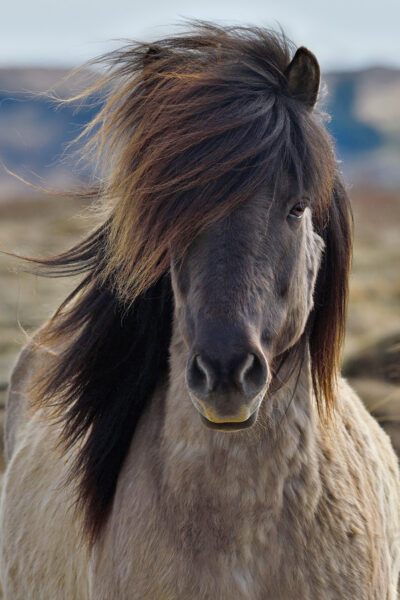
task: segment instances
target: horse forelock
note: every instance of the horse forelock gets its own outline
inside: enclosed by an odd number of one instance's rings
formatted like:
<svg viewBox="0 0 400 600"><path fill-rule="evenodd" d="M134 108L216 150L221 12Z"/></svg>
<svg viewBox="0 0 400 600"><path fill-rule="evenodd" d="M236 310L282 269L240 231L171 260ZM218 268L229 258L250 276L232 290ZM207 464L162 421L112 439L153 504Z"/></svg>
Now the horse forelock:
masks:
<svg viewBox="0 0 400 600"><path fill-rule="evenodd" d="M252 28L224 28L198 22L190 33L161 40L153 45L134 44L106 57L110 71L98 84L99 89L108 88L108 97L102 110L88 129L89 134L97 127L88 144L96 147L106 168L101 193L111 204L111 224L107 242L103 274L107 282L111 280L120 298L129 302L158 279L168 268L170 246L183 253L191 241L208 225L232 210L262 188L275 188L289 174L297 180L300 189L305 188L313 201L315 218L321 223L326 215L335 169L331 144L317 112L312 114L288 93L285 73L293 49L285 37L267 30Z"/></svg>

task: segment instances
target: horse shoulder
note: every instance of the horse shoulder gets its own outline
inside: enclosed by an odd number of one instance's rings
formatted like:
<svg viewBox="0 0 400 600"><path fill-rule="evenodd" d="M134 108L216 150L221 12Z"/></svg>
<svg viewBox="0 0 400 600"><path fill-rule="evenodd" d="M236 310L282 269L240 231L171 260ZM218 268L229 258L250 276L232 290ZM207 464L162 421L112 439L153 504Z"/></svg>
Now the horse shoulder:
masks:
<svg viewBox="0 0 400 600"><path fill-rule="evenodd" d="M385 540L391 571L392 586L395 593L400 566L400 487L399 464L398 459L394 451L389 437L373 416L368 412L363 403L351 386L342 378L339 383L340 407L341 420L343 427L342 434L343 438L342 447L346 449L349 454L345 457L353 472L353 478L364 487L368 489L367 503L371 511L369 519L380 531L380 539ZM361 466L363 474L357 472L357 465Z"/></svg>
<svg viewBox="0 0 400 600"><path fill-rule="evenodd" d="M399 495L400 488L399 467L399 462L388 435L366 408L362 401L351 386L344 379L340 379L339 385L341 400L341 418L348 436L352 439L360 454L364 455L369 459L374 459L374 470L370 471L373 478L378 474L383 477L385 482L390 482L394 495Z"/></svg>
<svg viewBox="0 0 400 600"><path fill-rule="evenodd" d="M4 448L6 463L8 463L13 453L18 432L22 424L26 420L27 398L29 383L39 357L39 353L35 347L34 343L29 343L23 349L19 355L11 373L6 403L4 434Z"/></svg>
<svg viewBox="0 0 400 600"><path fill-rule="evenodd" d="M7 466L4 476L0 512L0 569L5 598L16 600L30 598L49 598L60 600L67 598L88 599L88 562L86 550L81 541L81 526L73 509L74 499L73 491L67 481L69 465L73 458L72 453L63 454L58 447L59 437L59 427L47 418L42 410L29 411L29 390L33 375L50 357L48 352L30 343L21 353L12 374L7 405L5 438L6 442Z"/></svg>

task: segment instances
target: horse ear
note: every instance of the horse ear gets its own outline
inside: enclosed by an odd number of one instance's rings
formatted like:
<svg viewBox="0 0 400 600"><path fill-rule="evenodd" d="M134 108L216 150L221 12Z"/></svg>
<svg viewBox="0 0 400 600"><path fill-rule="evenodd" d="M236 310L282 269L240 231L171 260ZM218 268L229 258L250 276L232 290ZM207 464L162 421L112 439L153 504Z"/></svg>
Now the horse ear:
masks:
<svg viewBox="0 0 400 600"><path fill-rule="evenodd" d="M291 62L285 71L285 75L287 79L287 83L290 94L304 104L311 110L315 104L317 99L320 81L320 70L318 62L314 54L304 47L300 47L296 52Z"/></svg>

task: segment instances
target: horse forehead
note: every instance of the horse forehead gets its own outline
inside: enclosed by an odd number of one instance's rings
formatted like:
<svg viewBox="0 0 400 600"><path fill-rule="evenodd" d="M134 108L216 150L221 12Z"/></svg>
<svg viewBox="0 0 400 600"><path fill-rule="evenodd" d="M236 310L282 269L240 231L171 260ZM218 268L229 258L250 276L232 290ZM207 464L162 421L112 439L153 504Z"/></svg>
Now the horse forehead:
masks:
<svg viewBox="0 0 400 600"><path fill-rule="evenodd" d="M233 259L244 259L259 256L260 250L264 256L266 251L270 257L275 256L275 250L285 243L285 230L282 226L282 217L290 203L286 197L280 198L274 198L260 194L235 209L229 214L209 226L193 243L193 248L196 250L193 255L206 257L213 262L217 260L219 256L225 256L227 252Z"/></svg>
<svg viewBox="0 0 400 600"><path fill-rule="evenodd" d="M213 239L221 239L224 241L239 239L244 236L249 232L256 232L260 227L263 231L270 215L276 211L273 206L274 201L270 196L261 193L245 200L225 215L208 226L204 231L203 239L210 241Z"/></svg>

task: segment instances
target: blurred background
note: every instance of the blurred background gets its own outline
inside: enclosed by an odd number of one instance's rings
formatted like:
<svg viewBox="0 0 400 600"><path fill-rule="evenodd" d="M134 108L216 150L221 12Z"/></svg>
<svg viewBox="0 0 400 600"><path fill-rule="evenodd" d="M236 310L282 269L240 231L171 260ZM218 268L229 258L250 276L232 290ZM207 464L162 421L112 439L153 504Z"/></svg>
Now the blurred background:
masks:
<svg viewBox="0 0 400 600"><path fill-rule="evenodd" d="M282 29L297 45L306 45L317 55L323 72L322 108L332 115L328 127L335 140L342 170L352 198L355 217L355 246L350 288L350 305L344 363L344 371L371 410L392 435L398 450L400 445L396 432L400 425L400 82L400 3L396 0L339 0L329 3L318 0L219 0L155 0L148 2L133 0L70 0L66 3L57 3L52 0L20 0L3 4L0 29L0 249L30 255L46 255L64 250L93 226L94 215L83 202L48 197L28 187L7 173L7 168L36 185L58 190L72 187L88 175L67 152L68 144L95 113L96 107L57 107L43 93L63 78L70 69L121 44L121 38L151 41L175 30L184 18L206 19L225 24L253 24ZM0 256L0 417L11 365L26 335L46 319L76 282L59 280L40 280L15 270L16 265L6 256ZM83 83L72 78L57 87L60 95L69 95Z"/></svg>

